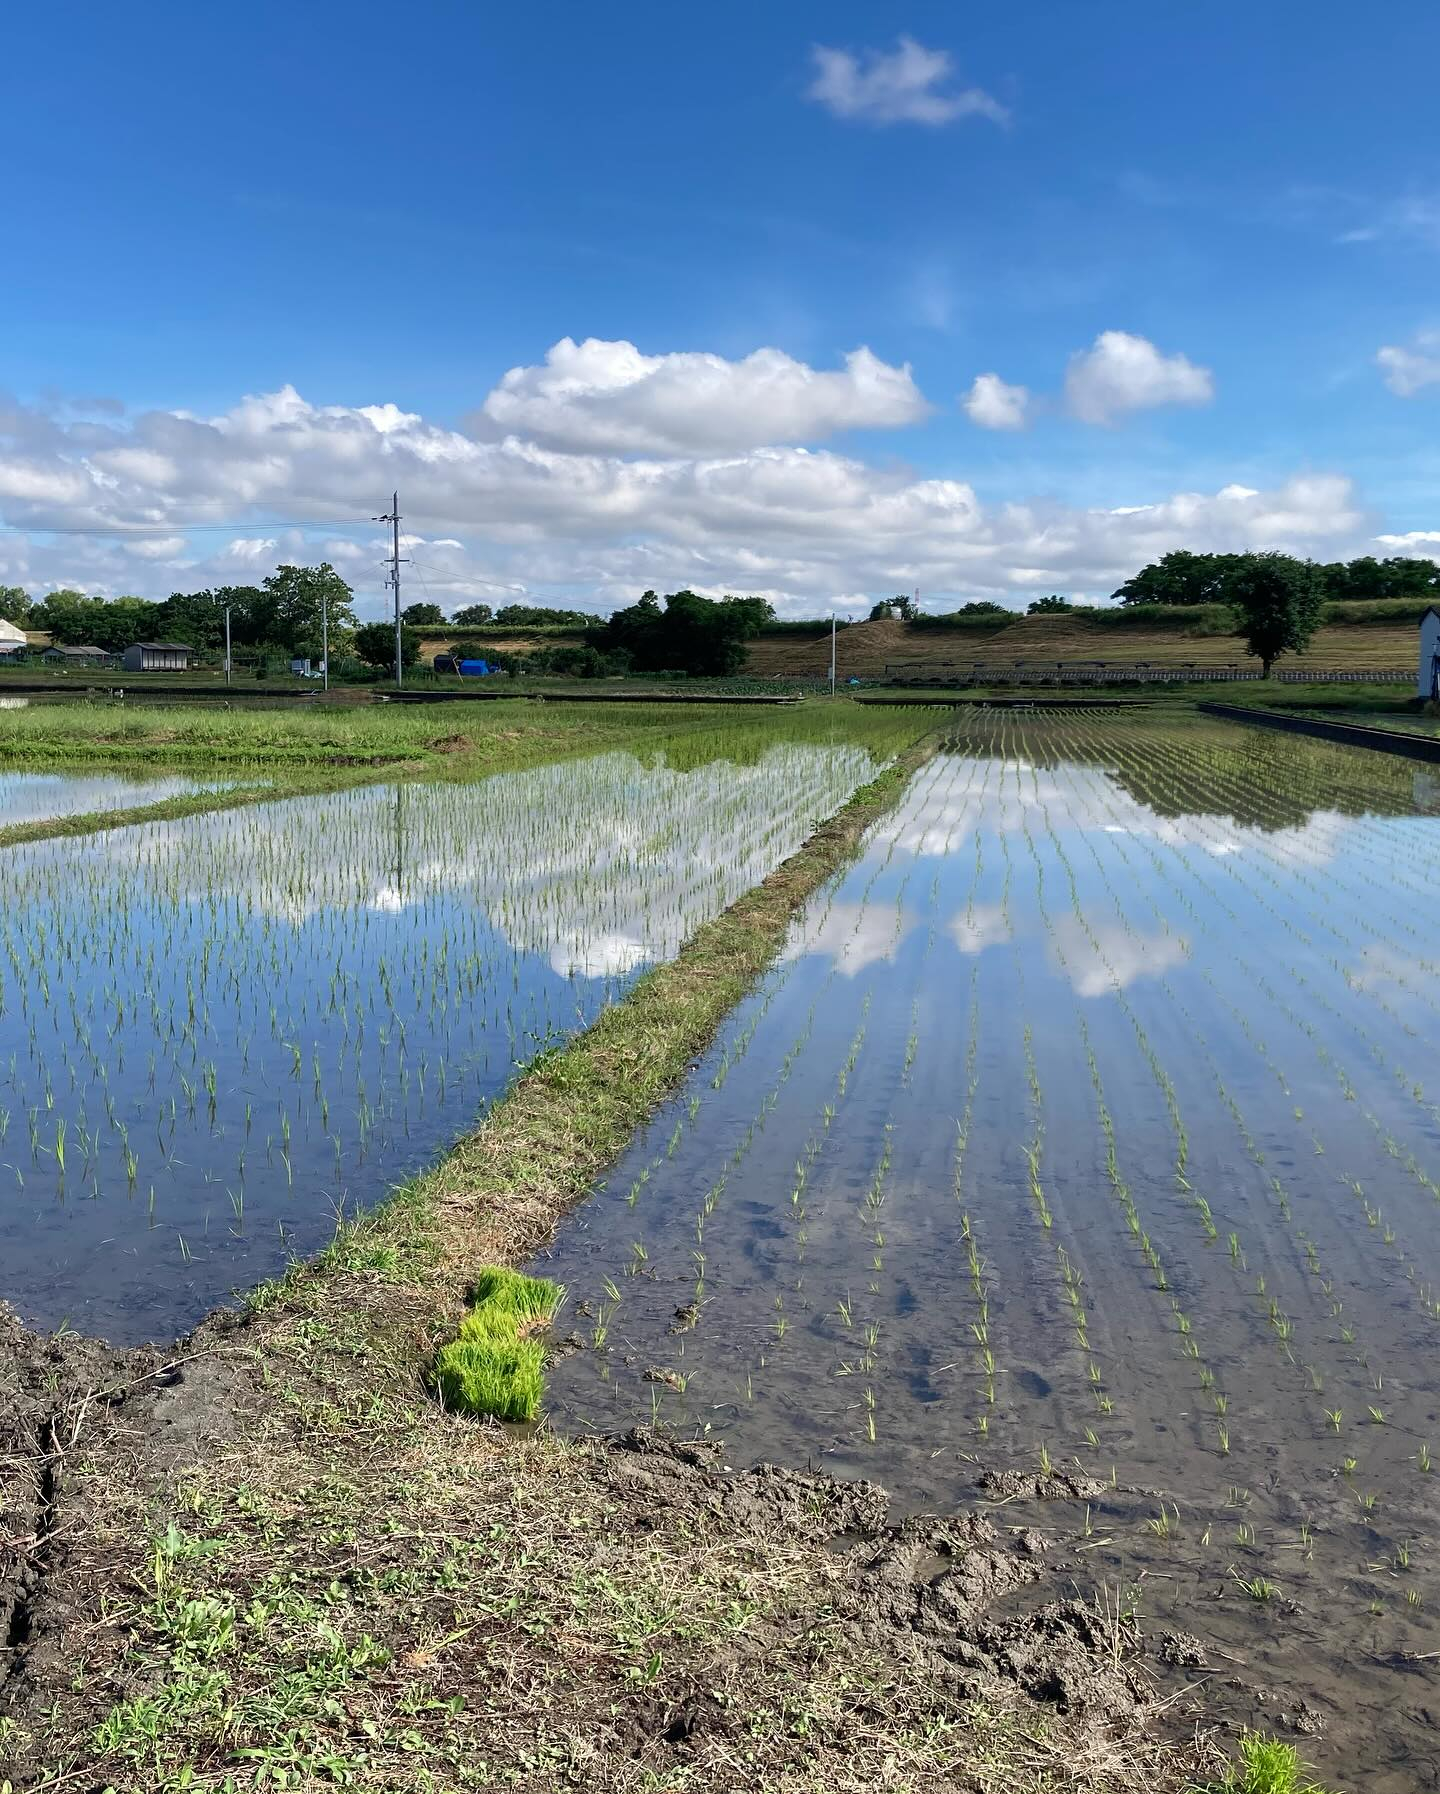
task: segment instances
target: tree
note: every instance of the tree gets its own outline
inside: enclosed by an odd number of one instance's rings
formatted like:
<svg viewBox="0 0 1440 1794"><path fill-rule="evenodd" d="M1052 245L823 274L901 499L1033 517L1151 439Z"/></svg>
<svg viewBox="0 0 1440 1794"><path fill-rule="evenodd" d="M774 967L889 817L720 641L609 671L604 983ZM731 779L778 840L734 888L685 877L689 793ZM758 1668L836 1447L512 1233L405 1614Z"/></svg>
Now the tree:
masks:
<svg viewBox="0 0 1440 1794"><path fill-rule="evenodd" d="M1261 660L1264 678L1269 679L1274 661L1285 652L1300 652L1307 646L1319 624L1324 604L1324 584L1319 566L1280 553L1270 552L1235 557L1243 563L1229 574L1226 582L1227 596L1234 611L1239 632L1245 636L1249 652Z"/></svg>
<svg viewBox="0 0 1440 1794"><path fill-rule="evenodd" d="M372 622L360 626L354 631L353 642L354 651L361 660L376 668L393 670L395 661L395 630L392 622ZM418 646L412 636L402 629L402 665L414 665L418 657Z"/></svg>
<svg viewBox="0 0 1440 1794"><path fill-rule="evenodd" d="M600 620L591 613L516 603L501 607L495 614L495 623L522 626L551 625L586 628L594 625Z"/></svg>
<svg viewBox="0 0 1440 1794"><path fill-rule="evenodd" d="M462 607L454 613L453 622L463 627L473 627L489 624L493 617L492 606L481 603Z"/></svg>
<svg viewBox="0 0 1440 1794"><path fill-rule="evenodd" d="M30 627L49 632L56 645L91 645L110 653L119 653L135 642L155 639L161 606L136 597L121 597L108 601L67 588L53 592L31 610Z"/></svg>
<svg viewBox="0 0 1440 1794"><path fill-rule="evenodd" d="M328 627L331 656L347 652L357 626L350 587L328 562L315 568L282 565L262 582L265 633L261 641L280 643L293 656L318 659L322 652L322 615L328 603Z"/></svg>
<svg viewBox="0 0 1440 1794"><path fill-rule="evenodd" d="M404 608L401 613L403 623L407 625L427 627L432 626L444 626L445 616L440 606L433 603L415 603Z"/></svg>
<svg viewBox="0 0 1440 1794"><path fill-rule="evenodd" d="M22 629L26 627L32 611L32 605L28 595L24 589L16 586L0 586L0 618Z"/></svg>
<svg viewBox="0 0 1440 1794"><path fill-rule="evenodd" d="M1147 565L1111 595L1125 604L1191 605L1226 601L1224 585L1232 563L1241 558L1233 555L1200 554L1177 549Z"/></svg>
<svg viewBox="0 0 1440 1794"><path fill-rule="evenodd" d="M1067 613L1073 611L1075 607L1069 600L1058 594L1052 594L1031 602L1027 608L1027 615Z"/></svg>
<svg viewBox="0 0 1440 1794"><path fill-rule="evenodd" d="M990 600L969 601L952 614L968 616L1010 615L1008 607L996 601Z"/></svg>
<svg viewBox="0 0 1440 1794"><path fill-rule="evenodd" d="M736 673L744 663L744 641L758 632L762 624L773 616L773 610L766 600L728 598L717 602L687 590L666 596L663 611L657 594L648 590L635 605L619 610L594 637L595 645L604 651L628 653L636 671L666 671L715 676Z"/></svg>
<svg viewBox="0 0 1440 1794"><path fill-rule="evenodd" d="M1347 562L1328 563L1320 568L1327 598L1339 601L1375 601L1416 597L1433 597L1440 593L1440 567L1434 561L1418 557L1397 556L1382 560L1372 556L1362 556Z"/></svg>

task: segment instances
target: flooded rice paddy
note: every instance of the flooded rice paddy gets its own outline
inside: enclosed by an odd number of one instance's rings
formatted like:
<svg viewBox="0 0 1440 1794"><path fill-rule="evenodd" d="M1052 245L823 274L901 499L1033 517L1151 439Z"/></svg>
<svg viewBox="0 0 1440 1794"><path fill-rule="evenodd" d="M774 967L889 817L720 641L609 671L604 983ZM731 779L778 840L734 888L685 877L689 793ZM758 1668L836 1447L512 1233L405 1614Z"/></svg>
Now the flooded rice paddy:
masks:
<svg viewBox="0 0 1440 1794"><path fill-rule="evenodd" d="M685 769L620 753L463 783L378 786L0 849L0 1293L34 1326L69 1326L125 1343L173 1335L230 1294L325 1244L340 1212L371 1203L466 1132L520 1063L589 1022L649 963L674 953L686 935L765 875L876 769L865 747L782 745ZM131 803L133 781L41 781L49 807L96 808L100 786ZM7 794L28 788L5 774Z"/></svg>
<svg viewBox="0 0 1440 1794"><path fill-rule="evenodd" d="M176 776L137 777L129 775L15 772L0 770L0 828L94 813L117 811L216 788L212 782L199 782Z"/></svg>
<svg viewBox="0 0 1440 1794"><path fill-rule="evenodd" d="M876 1478L913 1508L939 1512L972 1496L979 1465L1089 1478L1084 1571L1153 1625L1183 1625L1207 1638L1222 1688L1226 1659L1279 1689L1311 1759L1371 1791L1440 1786L1430 1716L1440 1590L1440 785L1436 769L1307 740L1201 722L1163 728L1136 718L988 716L966 719L850 869L815 897L785 955L539 1266L568 1285L571 1352L553 1367L548 1406L569 1430L657 1421L722 1438L730 1464L770 1459Z"/></svg>

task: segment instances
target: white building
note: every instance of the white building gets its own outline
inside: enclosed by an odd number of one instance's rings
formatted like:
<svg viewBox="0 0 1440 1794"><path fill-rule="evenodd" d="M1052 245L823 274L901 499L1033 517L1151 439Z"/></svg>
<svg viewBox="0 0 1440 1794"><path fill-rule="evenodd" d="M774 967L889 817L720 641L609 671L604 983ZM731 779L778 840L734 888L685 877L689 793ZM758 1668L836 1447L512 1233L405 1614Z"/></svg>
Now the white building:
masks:
<svg viewBox="0 0 1440 1794"><path fill-rule="evenodd" d="M0 656L7 656L21 651L27 647L27 637L24 631L6 619L0 617Z"/></svg>
<svg viewBox="0 0 1440 1794"><path fill-rule="evenodd" d="M1425 614L1420 623L1420 649L1417 694L1422 699L1440 700L1440 611L1432 607Z"/></svg>

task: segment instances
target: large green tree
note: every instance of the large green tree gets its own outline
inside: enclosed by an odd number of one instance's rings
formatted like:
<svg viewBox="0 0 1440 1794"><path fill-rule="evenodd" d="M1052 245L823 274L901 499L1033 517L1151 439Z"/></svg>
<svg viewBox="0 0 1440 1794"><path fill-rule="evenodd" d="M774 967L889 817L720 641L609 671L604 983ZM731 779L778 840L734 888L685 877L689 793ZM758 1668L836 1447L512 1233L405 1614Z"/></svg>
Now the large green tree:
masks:
<svg viewBox="0 0 1440 1794"><path fill-rule="evenodd" d="M1111 595L1126 605L1156 604L1163 605L1192 605L1225 601L1225 582L1238 556L1175 550L1141 569Z"/></svg>
<svg viewBox="0 0 1440 1794"><path fill-rule="evenodd" d="M0 618L21 628L28 627L32 606L27 592L21 587L0 585Z"/></svg>
<svg viewBox="0 0 1440 1794"><path fill-rule="evenodd" d="M457 625L464 627L476 627L490 624L494 614L491 606L482 602L462 607L455 612L452 621Z"/></svg>
<svg viewBox="0 0 1440 1794"><path fill-rule="evenodd" d="M582 628L594 626L601 620L591 613L573 610L515 603L501 607L495 612L494 621L500 624L526 626L560 625Z"/></svg>
<svg viewBox="0 0 1440 1794"><path fill-rule="evenodd" d="M616 612L602 630L594 632L598 648L627 653L636 671L667 671L720 677L738 672L744 663L744 642L773 617L773 607L764 599L727 597L717 602L687 590L666 596L663 607L656 593L648 590L636 604Z"/></svg>
<svg viewBox="0 0 1440 1794"><path fill-rule="evenodd" d="M393 622L373 622L361 625L354 631L353 646L355 654L368 664L379 669L394 670L396 636ZM402 630L402 665L414 665L418 657L418 646L410 630Z"/></svg>
<svg viewBox="0 0 1440 1794"><path fill-rule="evenodd" d="M445 622L444 612L438 604L425 602L410 604L402 610L402 621L405 625L424 627L434 627L443 626Z"/></svg>
<svg viewBox="0 0 1440 1794"><path fill-rule="evenodd" d="M1264 678L1270 678L1274 662L1286 652L1301 652L1307 646L1320 622L1324 603L1324 583L1319 566L1278 552L1240 556L1242 564L1231 572L1226 582L1227 596L1235 615L1238 631L1245 637L1249 652L1261 660Z"/></svg>
<svg viewBox="0 0 1440 1794"><path fill-rule="evenodd" d="M266 634L261 639L282 644L292 655L318 659L322 651L322 621L328 600L329 645L332 658L349 652L357 626L351 588L328 562L315 567L283 565L263 581Z"/></svg>

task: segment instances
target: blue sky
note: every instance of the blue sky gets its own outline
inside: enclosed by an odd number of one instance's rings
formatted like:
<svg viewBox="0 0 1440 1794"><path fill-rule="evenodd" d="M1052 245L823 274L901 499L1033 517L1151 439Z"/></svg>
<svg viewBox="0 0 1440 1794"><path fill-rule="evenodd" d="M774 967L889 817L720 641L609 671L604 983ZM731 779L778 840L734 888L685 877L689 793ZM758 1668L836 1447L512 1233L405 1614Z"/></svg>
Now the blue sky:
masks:
<svg viewBox="0 0 1440 1794"><path fill-rule="evenodd" d="M610 605L647 586L766 591L799 615L918 585L928 603L1060 589L1095 596L1164 546L1287 546L1326 558L1363 551L1440 553L1440 134L1432 127L1440 16L1432 5L1034 4L997 9L788 5L483 8L468 4L185 7L153 3L137 10L58 4L8 22L12 83L0 129L9 182L0 358L0 581L156 592L258 576L278 559L332 557L378 609L377 543L364 522L399 484L419 581L442 603L525 594Z"/></svg>

